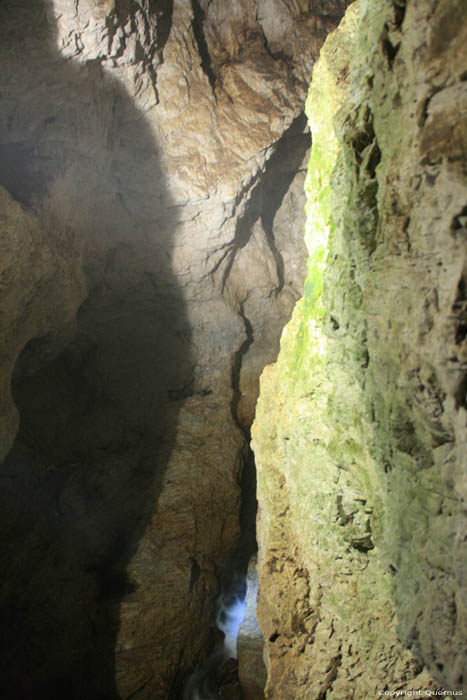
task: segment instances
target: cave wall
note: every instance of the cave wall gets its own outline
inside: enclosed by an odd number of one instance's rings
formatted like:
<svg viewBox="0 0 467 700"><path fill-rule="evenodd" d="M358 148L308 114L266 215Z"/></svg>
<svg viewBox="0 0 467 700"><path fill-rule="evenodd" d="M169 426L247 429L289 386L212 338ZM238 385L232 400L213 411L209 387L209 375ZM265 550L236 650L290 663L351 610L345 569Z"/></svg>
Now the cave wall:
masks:
<svg viewBox="0 0 467 700"><path fill-rule="evenodd" d="M183 680L207 651L212 603L222 568L238 537L241 471L248 458L247 439L262 367L276 357L280 331L303 287L305 257L302 236L303 185L309 140L302 108L313 65L327 33L337 25L347 0L289 2L285 0L141 0L2 0L0 7L0 60L3 67L0 116L1 318L0 429L1 570L0 607L2 613L1 674L4 697L178 698Z"/></svg>
<svg viewBox="0 0 467 700"><path fill-rule="evenodd" d="M465 504L466 406L465 402L466 126L466 65L467 11L463 2L364 0L348 9L346 19L326 43L312 80L307 106L313 140L307 183L308 216L305 236L309 254L305 292L283 334L278 362L264 371L252 435L258 471L258 524L260 599L258 617L265 636L268 667L267 698L376 698L380 692L435 693L438 684L452 693L466 689L466 515Z"/></svg>

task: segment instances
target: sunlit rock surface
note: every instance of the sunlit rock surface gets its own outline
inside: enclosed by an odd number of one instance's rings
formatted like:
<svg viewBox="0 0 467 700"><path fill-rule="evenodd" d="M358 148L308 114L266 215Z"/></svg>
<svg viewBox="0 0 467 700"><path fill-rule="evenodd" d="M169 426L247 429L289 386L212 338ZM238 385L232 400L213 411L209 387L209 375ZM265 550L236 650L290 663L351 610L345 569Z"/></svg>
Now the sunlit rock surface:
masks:
<svg viewBox="0 0 467 700"><path fill-rule="evenodd" d="M212 601L222 565L238 534L239 481L261 368L276 357L280 331L302 291L305 255L302 240L303 183L309 138L302 108L313 65L325 36L338 22L347 1L217 0L1 0L0 11L1 108L0 112L1 296L0 452L6 459L0 471L2 654L2 692L4 698L178 698L184 680L206 651Z"/></svg>
<svg viewBox="0 0 467 700"><path fill-rule="evenodd" d="M466 254L466 85L467 9L462 1L393 2L378 0L352 7L342 28L329 39L314 77L307 105L314 142L307 181L309 266L304 295L283 333L278 363L264 370L253 435L258 471L260 601L258 615L266 640L268 679L266 696L272 700L306 700L378 697L379 692L429 691L437 681L450 692L466 690L466 451L465 276Z"/></svg>

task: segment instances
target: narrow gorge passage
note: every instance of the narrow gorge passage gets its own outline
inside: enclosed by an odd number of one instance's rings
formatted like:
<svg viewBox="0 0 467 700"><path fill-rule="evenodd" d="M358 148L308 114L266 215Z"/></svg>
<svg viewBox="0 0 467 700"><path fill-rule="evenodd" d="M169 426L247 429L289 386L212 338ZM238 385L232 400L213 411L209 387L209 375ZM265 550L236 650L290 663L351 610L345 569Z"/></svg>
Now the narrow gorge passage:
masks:
<svg viewBox="0 0 467 700"><path fill-rule="evenodd" d="M255 463L248 443L261 369L277 357L280 332L302 290L305 269L303 188L309 139L302 108L313 65L327 32L335 27L346 3L335 0L326 11L243 1L237 3L136 0L2 0L0 7L0 60L4 68L0 98L1 296L1 510L2 628L0 694L6 699L181 698L187 678L211 653L214 603L236 571L245 575L255 545Z"/></svg>
<svg viewBox="0 0 467 700"><path fill-rule="evenodd" d="M467 8L460 0L0 0L0 470L0 699L13 700L367 700L395 693L450 696L466 692L466 293L466 84Z"/></svg>

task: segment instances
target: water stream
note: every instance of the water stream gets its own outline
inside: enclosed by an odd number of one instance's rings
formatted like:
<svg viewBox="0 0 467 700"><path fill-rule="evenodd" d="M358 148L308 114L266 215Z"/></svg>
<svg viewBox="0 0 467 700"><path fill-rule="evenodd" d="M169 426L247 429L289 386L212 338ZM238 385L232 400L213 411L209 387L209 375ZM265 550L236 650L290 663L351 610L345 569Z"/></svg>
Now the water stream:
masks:
<svg viewBox="0 0 467 700"><path fill-rule="evenodd" d="M183 700L217 700L222 694L222 687L236 681L236 666L237 650L236 650L238 631L244 615L246 603L246 582L244 576L235 575L233 580L225 590L221 591L216 602L215 623L216 627L224 633L224 640L219 643L203 665L188 678L183 693Z"/></svg>

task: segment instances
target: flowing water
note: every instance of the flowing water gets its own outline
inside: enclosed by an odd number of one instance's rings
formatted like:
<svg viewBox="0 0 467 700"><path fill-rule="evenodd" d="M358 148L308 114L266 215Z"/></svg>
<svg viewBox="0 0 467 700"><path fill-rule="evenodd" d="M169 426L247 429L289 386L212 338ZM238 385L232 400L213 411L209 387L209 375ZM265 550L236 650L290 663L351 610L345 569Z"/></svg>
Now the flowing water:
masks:
<svg viewBox="0 0 467 700"><path fill-rule="evenodd" d="M216 610L215 621L216 627L224 633L224 640L214 650L203 665L190 676L183 691L183 700L211 700L218 699L222 694L219 688L231 672L235 677L237 665L233 664L230 672L228 660L237 658L236 648L238 631L244 615L246 602L245 594L246 588L245 578L236 576L226 591L221 592L216 602Z"/></svg>

